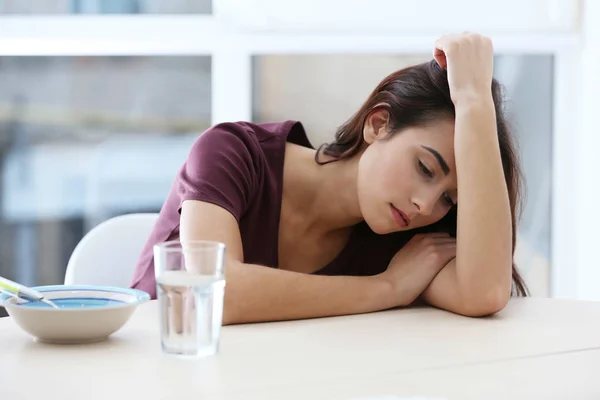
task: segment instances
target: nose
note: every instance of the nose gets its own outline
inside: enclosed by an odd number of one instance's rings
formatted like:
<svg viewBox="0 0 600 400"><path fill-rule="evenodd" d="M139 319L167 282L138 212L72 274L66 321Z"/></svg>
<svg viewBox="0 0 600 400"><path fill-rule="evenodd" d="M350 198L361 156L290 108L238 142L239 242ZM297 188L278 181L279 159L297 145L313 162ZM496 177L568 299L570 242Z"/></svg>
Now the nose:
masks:
<svg viewBox="0 0 600 400"><path fill-rule="evenodd" d="M417 209L419 214L428 216L433 213L437 197L434 193L424 193L420 195L413 198L413 204Z"/></svg>

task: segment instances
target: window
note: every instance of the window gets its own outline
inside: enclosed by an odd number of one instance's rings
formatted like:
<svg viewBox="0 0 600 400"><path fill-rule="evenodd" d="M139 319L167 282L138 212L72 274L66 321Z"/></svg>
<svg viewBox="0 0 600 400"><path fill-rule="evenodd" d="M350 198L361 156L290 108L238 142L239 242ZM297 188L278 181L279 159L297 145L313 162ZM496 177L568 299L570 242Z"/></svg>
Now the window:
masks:
<svg viewBox="0 0 600 400"><path fill-rule="evenodd" d="M96 224L115 215L131 212L158 212L171 186L176 172L186 157L192 141L211 124L211 58L206 56L136 57L0 57L0 146L0 203L2 208L0 257L4 260L0 267L0 275L13 278L25 284L54 284L62 281L69 256L84 233Z"/></svg>
<svg viewBox="0 0 600 400"><path fill-rule="evenodd" d="M0 14L22 15L63 14L179 14L184 13L209 14L212 10L212 4L211 0L41 0L33 1L11 0L4 0L0 2Z"/></svg>

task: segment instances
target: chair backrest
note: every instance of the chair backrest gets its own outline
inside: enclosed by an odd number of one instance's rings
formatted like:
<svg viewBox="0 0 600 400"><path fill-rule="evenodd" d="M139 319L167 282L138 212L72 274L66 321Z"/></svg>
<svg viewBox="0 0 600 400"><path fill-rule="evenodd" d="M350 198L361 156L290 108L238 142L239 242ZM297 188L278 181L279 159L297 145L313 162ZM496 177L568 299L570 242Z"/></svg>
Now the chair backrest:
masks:
<svg viewBox="0 0 600 400"><path fill-rule="evenodd" d="M101 223L89 231L76 246L68 262L65 278L65 284L77 284L106 285L124 287L130 286L136 263L147 240L158 218L158 214L145 213L143 214L128 214L112 218Z"/></svg>

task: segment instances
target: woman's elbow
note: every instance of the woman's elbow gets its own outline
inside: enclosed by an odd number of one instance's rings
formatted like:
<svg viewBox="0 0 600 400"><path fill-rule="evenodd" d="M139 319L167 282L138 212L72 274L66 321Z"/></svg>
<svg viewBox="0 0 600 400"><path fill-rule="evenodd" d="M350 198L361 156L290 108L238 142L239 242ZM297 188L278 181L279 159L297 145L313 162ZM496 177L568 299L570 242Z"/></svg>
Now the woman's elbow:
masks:
<svg viewBox="0 0 600 400"><path fill-rule="evenodd" d="M503 287L498 287L486 291L486 292L476 296L472 296L466 300L465 300L462 314L471 317L483 317L495 314L503 310L508 303L511 293L509 289L508 291Z"/></svg>

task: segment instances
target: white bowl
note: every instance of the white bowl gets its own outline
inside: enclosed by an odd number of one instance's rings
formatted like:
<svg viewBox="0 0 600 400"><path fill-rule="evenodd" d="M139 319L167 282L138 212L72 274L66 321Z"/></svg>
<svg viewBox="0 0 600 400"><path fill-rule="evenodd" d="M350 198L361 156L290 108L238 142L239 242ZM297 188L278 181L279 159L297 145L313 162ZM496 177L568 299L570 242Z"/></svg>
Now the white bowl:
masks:
<svg viewBox="0 0 600 400"><path fill-rule="evenodd" d="M101 286L66 285L44 286L32 288L45 294L45 298L56 303L60 308L56 309L44 303L36 302L31 302L6 295L0 295L1 304L5 307L8 313L21 328L39 341L62 344L89 343L103 340L124 326L139 304L149 300L149 294L140 290L124 288Z"/></svg>

